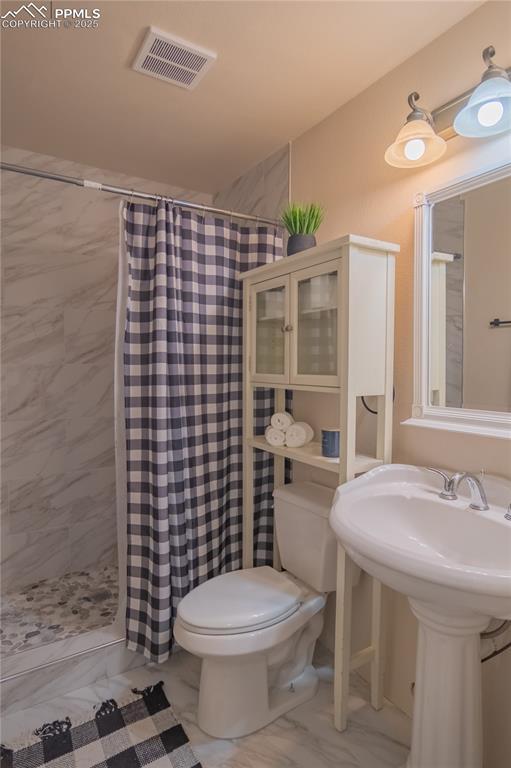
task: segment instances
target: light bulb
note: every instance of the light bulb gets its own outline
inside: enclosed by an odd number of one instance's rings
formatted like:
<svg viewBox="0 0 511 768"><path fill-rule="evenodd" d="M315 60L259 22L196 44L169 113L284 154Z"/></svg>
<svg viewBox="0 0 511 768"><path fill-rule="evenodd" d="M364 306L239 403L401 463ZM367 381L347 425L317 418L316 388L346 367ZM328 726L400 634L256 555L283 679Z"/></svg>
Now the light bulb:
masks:
<svg viewBox="0 0 511 768"><path fill-rule="evenodd" d="M425 143L421 138L416 138L408 141L405 146L404 151L404 155L408 160L413 161L420 159L423 155L425 151L426 147Z"/></svg>
<svg viewBox="0 0 511 768"><path fill-rule="evenodd" d="M477 119L480 125L484 127L491 127L496 125L502 118L504 111L501 101L494 100L485 103L480 107L477 113Z"/></svg>

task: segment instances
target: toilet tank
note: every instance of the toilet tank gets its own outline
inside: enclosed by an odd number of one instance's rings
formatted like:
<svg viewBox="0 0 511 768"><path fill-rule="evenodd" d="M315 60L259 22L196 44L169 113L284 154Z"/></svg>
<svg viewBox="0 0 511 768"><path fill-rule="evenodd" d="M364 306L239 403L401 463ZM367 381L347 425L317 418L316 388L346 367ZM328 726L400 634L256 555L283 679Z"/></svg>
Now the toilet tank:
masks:
<svg viewBox="0 0 511 768"><path fill-rule="evenodd" d="M335 493L334 489L309 482L290 483L274 490L274 509L277 541L283 568L318 592L330 592L336 589L336 562L337 544L335 536L329 524L329 514Z"/></svg>

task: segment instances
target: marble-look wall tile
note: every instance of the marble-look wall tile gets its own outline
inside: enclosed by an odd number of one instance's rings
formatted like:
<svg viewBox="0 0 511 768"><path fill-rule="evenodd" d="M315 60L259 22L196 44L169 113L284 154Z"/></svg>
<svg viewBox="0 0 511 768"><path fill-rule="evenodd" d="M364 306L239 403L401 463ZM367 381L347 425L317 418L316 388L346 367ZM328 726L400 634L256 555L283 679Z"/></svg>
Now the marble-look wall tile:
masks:
<svg viewBox="0 0 511 768"><path fill-rule="evenodd" d="M111 419L113 412L114 385L112 367L112 348L103 358L99 356L96 362L89 364L82 362L62 365L49 382L46 391L46 398L45 405L48 413L56 417L63 411L70 417L96 417L101 416Z"/></svg>
<svg viewBox="0 0 511 768"><path fill-rule="evenodd" d="M2 420L11 419L21 421L33 421L45 413L45 404L47 377L53 375L54 367L27 366L7 364L2 367L3 406L2 411Z"/></svg>
<svg viewBox="0 0 511 768"><path fill-rule="evenodd" d="M17 534L10 534L2 538L2 590L6 591L59 574L65 573L73 569L70 557L69 532L68 528L43 531L28 532Z"/></svg>
<svg viewBox="0 0 511 768"><path fill-rule="evenodd" d="M289 183L290 167L289 146L287 145L263 161L264 177L264 200L262 210L266 216L278 218L282 211L289 201Z"/></svg>
<svg viewBox="0 0 511 768"><path fill-rule="evenodd" d="M289 198L289 149L286 145L232 183L229 187L218 192L214 198L214 204L224 209L278 219Z"/></svg>
<svg viewBox="0 0 511 768"><path fill-rule="evenodd" d="M3 530L5 535L5 527L7 524L9 508L8 505L8 488L7 483L3 478L0 482L0 530Z"/></svg>
<svg viewBox="0 0 511 768"><path fill-rule="evenodd" d="M3 402L2 415L3 421L22 421L34 423L38 420L48 421L68 417L95 417L101 415L111 418L113 411L113 395L112 348L105 349L104 357L98 355L97 362L89 364L81 362L56 366L32 366L8 364L4 365L2 371Z"/></svg>
<svg viewBox="0 0 511 768"><path fill-rule="evenodd" d="M9 495L4 534L55 528L61 528L98 517L113 516L113 508L116 496L115 479L110 466L97 469L88 468L82 471L66 472L44 477L11 478L9 482Z"/></svg>
<svg viewBox="0 0 511 768"><path fill-rule="evenodd" d="M64 359L64 304L52 302L36 300L25 304L2 306L2 359L3 365L14 363L22 365L50 365L61 364Z"/></svg>
<svg viewBox="0 0 511 768"><path fill-rule="evenodd" d="M105 367L110 368L110 373L113 377L113 362L112 352L115 341L115 312L112 304L101 305L77 308L71 307L66 307L64 314L65 344L65 362L95 364L101 362Z"/></svg>
<svg viewBox="0 0 511 768"><path fill-rule="evenodd" d="M77 331L66 343L70 360L80 358L80 362L69 364L65 361L57 365L4 364L2 371L2 420L29 421L52 420L69 416L85 416L94 417L100 415L111 417L113 412L113 339L106 341L106 334Z"/></svg>
<svg viewBox="0 0 511 768"><path fill-rule="evenodd" d="M118 266L117 260L118 255L116 247L115 251L105 250L100 257L92 254L81 260L74 266L72 273L68 272L66 276L67 282L65 289L67 307L83 307L88 310L92 307L103 304L107 302L114 306L116 301Z"/></svg>
<svg viewBox="0 0 511 768"><path fill-rule="evenodd" d="M98 417L78 417L66 421L65 430L66 451L63 465L66 471L81 469L92 469L106 467L114 467L115 462L114 443L114 421L112 417L108 418Z"/></svg>
<svg viewBox="0 0 511 768"><path fill-rule="evenodd" d="M9 510L4 535L24 533L24 532L67 528L69 524L70 511L66 506L56 506L54 502L55 488L62 480L62 475L58 475L42 478L14 478L9 481Z"/></svg>
<svg viewBox="0 0 511 768"><path fill-rule="evenodd" d="M115 477L110 466L103 468L86 468L81 471L68 472L60 476L60 483L55 489L51 499L55 509L68 509L72 525L76 521L83 521L97 516L104 517L111 511L115 503L116 495Z"/></svg>
<svg viewBox="0 0 511 768"><path fill-rule="evenodd" d="M113 402L115 323L119 227L119 197L15 173L2 172L1 200L2 228L2 462L4 489L2 508L2 588L18 587L40 579L115 558L116 530ZM11 163L199 202L209 204L212 196L144 180L14 148L3 148L3 160Z"/></svg>
<svg viewBox="0 0 511 768"><path fill-rule="evenodd" d="M70 554L74 569L79 570L87 568L92 565L115 562L116 554L115 550L116 532L115 504L110 511L109 509L104 516L96 516L83 522L74 522L70 529Z"/></svg>
<svg viewBox="0 0 511 768"><path fill-rule="evenodd" d="M27 421L8 420L3 424L2 447L2 466L4 478L8 481L13 478L48 476L59 471L63 466L66 451L64 443L65 437L65 426L63 420L51 421L41 421L37 420Z"/></svg>
<svg viewBox="0 0 511 768"><path fill-rule="evenodd" d="M21 263L16 260L9 265L9 258L4 259L3 280L3 300L5 307L23 306L44 300L55 303L70 303L75 306L85 305L89 306L102 302L115 300L117 273L117 253L110 250L110 254L104 253L100 256L92 253L82 254L70 250L65 257L58 257L48 254L47 258L40 257L29 263Z"/></svg>

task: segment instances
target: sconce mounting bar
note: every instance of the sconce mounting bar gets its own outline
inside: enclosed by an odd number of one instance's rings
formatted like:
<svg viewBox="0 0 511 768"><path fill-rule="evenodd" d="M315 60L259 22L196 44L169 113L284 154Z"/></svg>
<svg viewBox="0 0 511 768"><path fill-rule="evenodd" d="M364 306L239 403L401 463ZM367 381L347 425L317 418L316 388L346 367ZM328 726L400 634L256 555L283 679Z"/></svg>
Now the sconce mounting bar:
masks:
<svg viewBox="0 0 511 768"><path fill-rule="evenodd" d="M450 139L457 135L453 128L454 118L459 111L465 106L478 84L477 85L433 110L431 114L434 121L437 134L446 140ZM511 67L504 70L511 79Z"/></svg>

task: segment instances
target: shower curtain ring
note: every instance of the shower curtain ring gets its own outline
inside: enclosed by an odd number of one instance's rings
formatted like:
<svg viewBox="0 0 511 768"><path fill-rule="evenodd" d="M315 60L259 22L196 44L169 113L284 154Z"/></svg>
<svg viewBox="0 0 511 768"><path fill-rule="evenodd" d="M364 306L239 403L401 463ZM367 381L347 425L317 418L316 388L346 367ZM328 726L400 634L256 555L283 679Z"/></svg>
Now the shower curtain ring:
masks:
<svg viewBox="0 0 511 768"><path fill-rule="evenodd" d="M130 196L128 202L128 204L131 204L133 202L134 190L135 189L131 189Z"/></svg>

